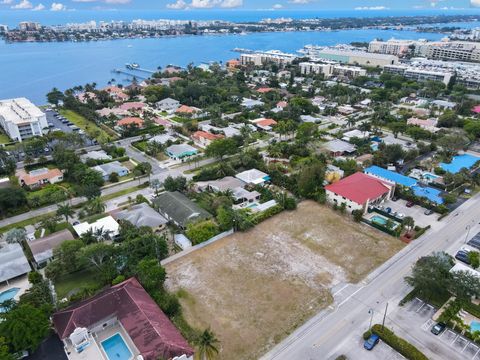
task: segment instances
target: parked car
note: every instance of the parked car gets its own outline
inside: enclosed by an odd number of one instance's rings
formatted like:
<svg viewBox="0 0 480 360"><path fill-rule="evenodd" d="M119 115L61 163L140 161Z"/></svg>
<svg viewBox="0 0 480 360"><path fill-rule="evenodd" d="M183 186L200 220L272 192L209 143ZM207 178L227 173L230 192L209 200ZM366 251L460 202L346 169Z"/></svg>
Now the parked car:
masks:
<svg viewBox="0 0 480 360"><path fill-rule="evenodd" d="M395 202L399 200L399 198L395 196L391 199L391 200Z"/></svg>
<svg viewBox="0 0 480 360"><path fill-rule="evenodd" d="M438 335L442 333L445 330L446 326L444 323L438 323L432 327L431 331L434 335Z"/></svg>
<svg viewBox="0 0 480 360"><path fill-rule="evenodd" d="M427 209L426 211L425 209L424 215L430 215L434 213L433 210Z"/></svg>
<svg viewBox="0 0 480 360"><path fill-rule="evenodd" d="M398 213L397 216L398 218L403 219L405 216L406 215L402 213Z"/></svg>
<svg viewBox="0 0 480 360"><path fill-rule="evenodd" d="M369 351L373 349L379 341L380 339L378 335L374 334L372 334L364 343L364 348Z"/></svg>
<svg viewBox="0 0 480 360"><path fill-rule="evenodd" d="M388 206L385 210L389 215L392 211L393 210L389 207Z"/></svg>
<svg viewBox="0 0 480 360"><path fill-rule="evenodd" d="M414 202L410 201L409 200L406 204L406 208L407 206L409 208L414 206L415 205Z"/></svg>
<svg viewBox="0 0 480 360"><path fill-rule="evenodd" d="M464 250L460 250L456 253L455 258L458 260L465 263L465 264L470 265L470 261L468 256L468 252Z"/></svg>

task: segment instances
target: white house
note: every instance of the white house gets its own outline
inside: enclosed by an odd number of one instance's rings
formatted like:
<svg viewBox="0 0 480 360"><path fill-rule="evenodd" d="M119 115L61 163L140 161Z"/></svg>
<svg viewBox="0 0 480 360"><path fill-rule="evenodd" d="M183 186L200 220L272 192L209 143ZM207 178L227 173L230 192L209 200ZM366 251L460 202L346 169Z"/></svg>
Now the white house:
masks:
<svg viewBox="0 0 480 360"><path fill-rule="evenodd" d="M163 111L167 111L165 112L171 113L175 112L180 106L181 105L179 101L171 98L167 98L160 101L159 101L155 104L158 110Z"/></svg>
<svg viewBox="0 0 480 360"><path fill-rule="evenodd" d="M119 225L117 221L111 216L107 216L96 221L92 223L85 222L72 226L79 237L91 230L94 234L101 229L105 232L109 232L112 239L119 235Z"/></svg>
<svg viewBox="0 0 480 360"><path fill-rule="evenodd" d="M48 128L48 124L45 113L27 99L25 98L17 98L15 99L0 100L0 125L8 136L13 140L21 142L26 139L36 136L43 136L42 129Z"/></svg>
<svg viewBox="0 0 480 360"><path fill-rule="evenodd" d="M258 185L262 185L266 183L266 182L270 180L270 176L267 174L259 170L255 169L250 169L235 175L236 178L241 180L247 184Z"/></svg>

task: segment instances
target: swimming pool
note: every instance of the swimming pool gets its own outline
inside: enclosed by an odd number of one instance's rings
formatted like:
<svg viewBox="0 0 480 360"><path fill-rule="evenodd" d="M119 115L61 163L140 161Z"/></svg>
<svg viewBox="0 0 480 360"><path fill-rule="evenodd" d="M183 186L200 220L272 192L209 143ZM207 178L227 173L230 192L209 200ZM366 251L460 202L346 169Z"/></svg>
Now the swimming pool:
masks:
<svg viewBox="0 0 480 360"><path fill-rule="evenodd" d="M12 300L16 295L19 292L20 288L12 288L10 289L9 289L0 293L0 304L6 301ZM5 308L0 306L0 313L3 313L7 310Z"/></svg>
<svg viewBox="0 0 480 360"><path fill-rule="evenodd" d="M480 157L478 157L468 154L464 154L462 155L454 156L451 162L452 163L440 163L440 167L444 170L446 171L454 174L460 172L461 169L464 168L470 169L476 162L480 161Z"/></svg>
<svg viewBox="0 0 480 360"><path fill-rule="evenodd" d="M370 221L373 222L377 223L377 224L385 226L388 220L384 217L377 215L375 215L371 217Z"/></svg>
<svg viewBox="0 0 480 360"><path fill-rule="evenodd" d="M427 180L432 181L438 178L439 176L429 173L424 173L423 172L422 177Z"/></svg>
<svg viewBox="0 0 480 360"><path fill-rule="evenodd" d="M132 354L121 335L118 333L101 342L102 347L110 360L128 360L132 359Z"/></svg>
<svg viewBox="0 0 480 360"><path fill-rule="evenodd" d="M476 321L472 321L470 324L470 326L471 332L480 331L480 322Z"/></svg>

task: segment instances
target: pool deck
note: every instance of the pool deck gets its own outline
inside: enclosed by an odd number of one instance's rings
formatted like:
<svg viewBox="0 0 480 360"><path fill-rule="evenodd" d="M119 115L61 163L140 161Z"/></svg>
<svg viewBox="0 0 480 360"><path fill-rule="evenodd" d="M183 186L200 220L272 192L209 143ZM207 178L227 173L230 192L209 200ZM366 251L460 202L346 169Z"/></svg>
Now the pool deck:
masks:
<svg viewBox="0 0 480 360"><path fill-rule="evenodd" d="M66 356L71 360L110 360L107 355L104 351L100 343L105 340L118 333L120 333L123 339L127 345L130 351L133 355L132 359L136 359L140 353L120 323L118 323L115 325L107 328L97 333L92 337L90 339L91 344L87 347L80 353L77 353L72 346L67 346L67 352L71 353Z"/></svg>
<svg viewBox="0 0 480 360"><path fill-rule="evenodd" d="M1 293L8 290L12 288L18 288L20 289L13 299L13 300L18 301L21 295L22 295L30 288L30 284L26 275L23 275L12 280L8 281L8 284L5 282L0 285L0 293Z"/></svg>

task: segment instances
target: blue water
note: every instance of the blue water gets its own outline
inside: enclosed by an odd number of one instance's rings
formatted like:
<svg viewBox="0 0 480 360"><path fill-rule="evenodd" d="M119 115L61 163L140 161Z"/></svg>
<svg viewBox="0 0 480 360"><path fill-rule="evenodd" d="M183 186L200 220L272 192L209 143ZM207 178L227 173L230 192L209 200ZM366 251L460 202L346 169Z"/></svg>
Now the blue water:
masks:
<svg viewBox="0 0 480 360"><path fill-rule="evenodd" d="M123 339L121 335L118 333L111 337L106 340L101 342L102 347L110 360L128 360L132 358L132 354Z"/></svg>
<svg viewBox="0 0 480 360"><path fill-rule="evenodd" d="M20 288L13 288L9 289L0 293L0 304L6 301L11 300L15 297L15 295L19 292ZM4 308L0 306L0 313L6 312Z"/></svg>
<svg viewBox="0 0 480 360"><path fill-rule="evenodd" d="M416 186L416 185L411 187L415 195L420 197L424 197L433 202L437 204L443 204L444 200L443 199L440 195L441 195L441 191L438 190L430 187L424 187Z"/></svg>
<svg viewBox="0 0 480 360"><path fill-rule="evenodd" d="M411 39L424 38L439 40L443 34L421 33L410 31L361 29L333 32L292 32L256 33L243 36L237 35L205 36L186 36L163 38L121 40L78 43L69 42L61 43L21 43L7 44L0 41L0 68L2 72L0 78L0 99L24 96L39 104L45 104L45 94L54 87L64 89L89 82L95 82L100 86L105 86L110 79L114 78L121 83L128 84L128 77L110 72L115 68L124 67L125 62L138 62L143 68L152 69L170 64L185 66L192 62L196 64L211 61L223 61L240 56L231 51L234 47L262 50L276 49L293 53L308 44L331 45L356 41L370 41L375 38L388 39L392 37Z"/></svg>
<svg viewBox="0 0 480 360"><path fill-rule="evenodd" d="M371 219L371 221L384 226L387 222L388 221L387 219L383 217L378 215L374 215Z"/></svg>
<svg viewBox="0 0 480 360"><path fill-rule="evenodd" d="M480 331L480 322L476 321L472 321L470 324L471 332L473 332Z"/></svg>
<svg viewBox="0 0 480 360"><path fill-rule="evenodd" d="M424 178L428 180L432 181L438 178L438 176L430 173L425 173L423 174L423 178Z"/></svg>
<svg viewBox="0 0 480 360"><path fill-rule="evenodd" d="M454 156L451 163L440 163L440 167L444 170L446 171L454 174L459 172L463 168L470 169L476 162L480 161L480 157L478 157L468 154L464 154L462 155Z"/></svg>

